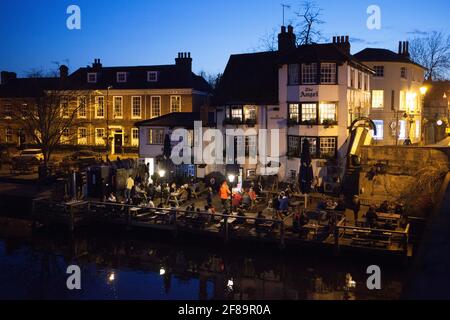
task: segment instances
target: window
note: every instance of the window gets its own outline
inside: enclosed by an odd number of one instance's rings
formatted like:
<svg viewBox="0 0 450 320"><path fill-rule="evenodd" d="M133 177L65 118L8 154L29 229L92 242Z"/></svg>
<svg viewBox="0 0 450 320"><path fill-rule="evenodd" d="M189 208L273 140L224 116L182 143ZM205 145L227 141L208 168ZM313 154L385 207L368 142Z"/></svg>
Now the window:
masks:
<svg viewBox="0 0 450 320"><path fill-rule="evenodd" d="M11 119L12 115L12 105L10 104L5 104L4 107L4 117L8 119Z"/></svg>
<svg viewBox="0 0 450 320"><path fill-rule="evenodd" d="M78 144L81 145L87 145L87 129L85 128L78 128Z"/></svg>
<svg viewBox="0 0 450 320"><path fill-rule="evenodd" d="M173 113L177 112L181 112L181 97L179 96L171 96L171 112Z"/></svg>
<svg viewBox="0 0 450 320"><path fill-rule="evenodd" d="M358 89L362 89L362 80L363 82L362 76L362 72L358 72Z"/></svg>
<svg viewBox="0 0 450 320"><path fill-rule="evenodd" d="M249 105L245 105L247 106L244 106L244 115L246 122L247 120L252 121L256 121L257 115L256 106Z"/></svg>
<svg viewBox="0 0 450 320"><path fill-rule="evenodd" d="M302 124L308 124L310 125L317 124L317 104L313 103L303 103L301 106L301 120Z"/></svg>
<svg viewBox="0 0 450 320"><path fill-rule="evenodd" d="M355 83L356 71L353 69L351 69L350 76L350 86L351 88L355 88Z"/></svg>
<svg viewBox="0 0 450 320"><path fill-rule="evenodd" d="M231 118L234 120L238 120L243 121L243 111L241 107L233 107L231 110Z"/></svg>
<svg viewBox="0 0 450 320"><path fill-rule="evenodd" d="M336 82L336 64L334 63L322 63L321 66L321 83L324 84L335 84Z"/></svg>
<svg viewBox="0 0 450 320"><path fill-rule="evenodd" d="M253 136L246 136L245 139L245 154L248 158L250 156L255 157L257 156L258 144L258 137L255 135L251 135Z"/></svg>
<svg viewBox="0 0 450 320"><path fill-rule="evenodd" d="M317 142L318 138L316 137L300 137L301 144L300 155L303 149L304 140L306 139L309 141L310 147L310 153L312 157L313 158L317 158Z"/></svg>
<svg viewBox="0 0 450 320"><path fill-rule="evenodd" d="M161 115L161 97L158 97L155 96L151 97L151 117L153 118L162 116Z"/></svg>
<svg viewBox="0 0 450 320"><path fill-rule="evenodd" d="M150 82L157 82L158 80L158 72L156 71L151 71L147 72L147 81Z"/></svg>
<svg viewBox="0 0 450 320"><path fill-rule="evenodd" d="M289 104L289 118L290 122L297 123L299 123L300 117L300 115L299 104Z"/></svg>
<svg viewBox="0 0 450 320"><path fill-rule="evenodd" d="M335 124L337 120L337 115L336 104L332 103L324 103L319 105L320 115L320 124L326 124L328 121L328 124Z"/></svg>
<svg viewBox="0 0 450 320"><path fill-rule="evenodd" d="M377 134L375 136L375 132L372 130L373 139L376 140L383 140L384 138L384 121L382 120L373 120L373 121L375 124L377 130Z"/></svg>
<svg viewBox="0 0 450 320"><path fill-rule="evenodd" d="M105 101L104 97L96 97L95 110L95 117L100 119L105 117Z"/></svg>
<svg viewBox="0 0 450 320"><path fill-rule="evenodd" d="M87 82L90 83L97 83L97 73L88 73L87 76Z"/></svg>
<svg viewBox="0 0 450 320"><path fill-rule="evenodd" d="M6 128L5 137L5 142L8 143L12 143L13 141L13 129L9 128Z"/></svg>
<svg viewBox="0 0 450 320"><path fill-rule="evenodd" d="M402 111L406 111L406 104L407 106L406 99L406 92L404 91L400 91L400 99L399 110Z"/></svg>
<svg viewBox="0 0 450 320"><path fill-rule="evenodd" d="M105 129L103 128L96 128L95 131L96 132L95 137L95 144L98 145L104 145L106 144L105 137Z"/></svg>
<svg viewBox="0 0 450 320"><path fill-rule="evenodd" d="M333 158L336 156L337 144L337 138L333 137L321 137L319 138L320 142L320 158L324 159Z"/></svg>
<svg viewBox="0 0 450 320"><path fill-rule="evenodd" d="M69 104L67 99L66 98L64 98L62 99L61 100L60 108L61 112L61 117L64 118L69 118Z"/></svg>
<svg viewBox="0 0 450 320"><path fill-rule="evenodd" d="M67 128L63 129L61 133L60 142L63 144L68 144L70 141L69 134L69 130L70 129Z"/></svg>
<svg viewBox="0 0 450 320"><path fill-rule="evenodd" d="M384 91L382 90L373 90L372 93L372 108L375 109L383 109L384 107Z"/></svg>
<svg viewBox="0 0 450 320"><path fill-rule="evenodd" d="M302 83L305 84L316 84L317 82L317 65L316 63L313 63L309 64L302 64Z"/></svg>
<svg viewBox="0 0 450 320"><path fill-rule="evenodd" d="M288 136L288 156L291 157L300 157L301 151L300 141L300 137L298 136Z"/></svg>
<svg viewBox="0 0 450 320"><path fill-rule="evenodd" d="M164 129L148 129L148 144L151 145L162 145L164 144L165 134Z"/></svg>
<svg viewBox="0 0 450 320"><path fill-rule="evenodd" d="M132 146L139 146L139 129L137 128L132 128L131 131L131 138L132 136L131 142Z"/></svg>
<svg viewBox="0 0 450 320"><path fill-rule="evenodd" d="M415 137L416 139L420 139L421 137L421 122L420 120L416 120L415 125Z"/></svg>
<svg viewBox="0 0 450 320"><path fill-rule="evenodd" d="M374 66L373 70L375 71L375 77L379 77L380 78L384 77L384 66Z"/></svg>
<svg viewBox="0 0 450 320"><path fill-rule="evenodd" d="M114 97L114 118L122 118L123 116L123 97Z"/></svg>
<svg viewBox="0 0 450 320"><path fill-rule="evenodd" d="M406 67L402 67L401 70L401 78L403 79L407 79L407 69Z"/></svg>
<svg viewBox="0 0 450 320"><path fill-rule="evenodd" d="M290 64L288 70L288 85L298 85L299 83L299 65L297 64Z"/></svg>
<svg viewBox="0 0 450 320"><path fill-rule="evenodd" d="M127 73L125 72L117 72L117 82L119 83L123 83L127 82Z"/></svg>
<svg viewBox="0 0 450 320"><path fill-rule="evenodd" d="M86 118L87 116L87 101L86 97L80 97L78 100L78 118Z"/></svg>
<svg viewBox="0 0 450 320"><path fill-rule="evenodd" d="M406 133L407 121L405 120L400 120L399 123L399 139L401 139L403 140L407 138Z"/></svg>
<svg viewBox="0 0 450 320"><path fill-rule="evenodd" d="M142 117L141 112L141 97L139 97L135 96L137 97L132 97L132 119L139 119Z"/></svg>

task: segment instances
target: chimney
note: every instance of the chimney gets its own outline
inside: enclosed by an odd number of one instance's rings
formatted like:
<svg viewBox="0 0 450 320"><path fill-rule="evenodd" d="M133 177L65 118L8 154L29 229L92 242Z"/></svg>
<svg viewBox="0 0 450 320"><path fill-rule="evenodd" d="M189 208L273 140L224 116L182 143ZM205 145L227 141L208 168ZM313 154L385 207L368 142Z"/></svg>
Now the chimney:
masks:
<svg viewBox="0 0 450 320"><path fill-rule="evenodd" d="M293 26L289 25L286 32L286 27L284 26L281 27L281 32L278 36L278 51L283 52L288 52L296 48L296 35L294 34L294 30Z"/></svg>
<svg viewBox="0 0 450 320"><path fill-rule="evenodd" d="M60 79L64 81L65 80L67 79L69 71L69 68L65 65L61 65L59 69L60 73Z"/></svg>
<svg viewBox="0 0 450 320"><path fill-rule="evenodd" d="M1 84L5 84L9 82L9 81L17 78L17 74L13 72L2 71L0 74L0 82Z"/></svg>
<svg viewBox="0 0 450 320"><path fill-rule="evenodd" d="M183 69L190 74L192 71L192 63L193 59L191 57L191 53L189 52L183 52L185 53L180 52L175 60L176 66L180 68L181 69Z"/></svg>
<svg viewBox="0 0 450 320"><path fill-rule="evenodd" d="M347 53L350 54L351 50L351 46L348 34L347 36L334 36L333 39L333 44L334 44L342 49Z"/></svg>
<svg viewBox="0 0 450 320"><path fill-rule="evenodd" d="M102 68L102 64L100 59L94 59L94 63L92 64L92 68L95 70L100 70Z"/></svg>
<svg viewBox="0 0 450 320"><path fill-rule="evenodd" d="M409 42L407 41L400 41L398 45L398 54L406 57L409 58Z"/></svg>

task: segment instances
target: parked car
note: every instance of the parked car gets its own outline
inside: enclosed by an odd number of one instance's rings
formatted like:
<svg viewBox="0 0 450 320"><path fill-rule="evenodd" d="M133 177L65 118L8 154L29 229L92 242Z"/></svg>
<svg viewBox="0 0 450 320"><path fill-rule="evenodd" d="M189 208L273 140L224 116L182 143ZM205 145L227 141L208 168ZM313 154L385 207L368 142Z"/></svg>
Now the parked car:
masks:
<svg viewBox="0 0 450 320"><path fill-rule="evenodd" d="M27 163L38 164L42 161L44 160L44 155L41 149L26 149L22 151L21 151L20 155L16 157L15 156L15 160L20 162Z"/></svg>
<svg viewBox="0 0 450 320"><path fill-rule="evenodd" d="M75 152L68 156L64 157L62 161L63 165L72 166L81 166L83 167L93 165L101 161L102 160L102 156L101 154L85 150L87 151L79 151Z"/></svg>

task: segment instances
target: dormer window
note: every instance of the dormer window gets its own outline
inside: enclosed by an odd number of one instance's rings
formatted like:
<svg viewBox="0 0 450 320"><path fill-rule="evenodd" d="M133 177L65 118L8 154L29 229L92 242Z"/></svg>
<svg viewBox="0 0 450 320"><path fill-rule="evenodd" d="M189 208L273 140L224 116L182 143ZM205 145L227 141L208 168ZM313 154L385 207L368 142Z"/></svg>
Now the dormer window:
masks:
<svg viewBox="0 0 450 320"><path fill-rule="evenodd" d="M87 76L87 82L90 83L97 83L97 73L88 73Z"/></svg>
<svg viewBox="0 0 450 320"><path fill-rule="evenodd" d="M123 83L127 82L127 73L125 72L117 72L117 82L119 83Z"/></svg>
<svg viewBox="0 0 450 320"><path fill-rule="evenodd" d="M158 72L156 71L148 71L147 74L147 81L150 82L157 82L158 80Z"/></svg>

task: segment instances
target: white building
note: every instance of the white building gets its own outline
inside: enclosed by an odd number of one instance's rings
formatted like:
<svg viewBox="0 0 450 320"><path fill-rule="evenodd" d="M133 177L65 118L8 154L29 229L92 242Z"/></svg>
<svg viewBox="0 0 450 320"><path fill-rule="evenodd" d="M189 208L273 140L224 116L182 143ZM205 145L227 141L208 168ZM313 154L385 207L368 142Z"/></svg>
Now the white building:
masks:
<svg viewBox="0 0 450 320"><path fill-rule="evenodd" d="M378 145L403 145L408 138L414 144L419 144L422 140L423 114L423 94L425 93L423 85L424 80L425 68L415 63L410 59L408 42L400 42L398 53L384 49L376 49L368 48L354 55L355 57L373 69L375 73L372 77L372 97L370 113L370 117L375 123L377 127L377 134L374 138L374 143Z"/></svg>

